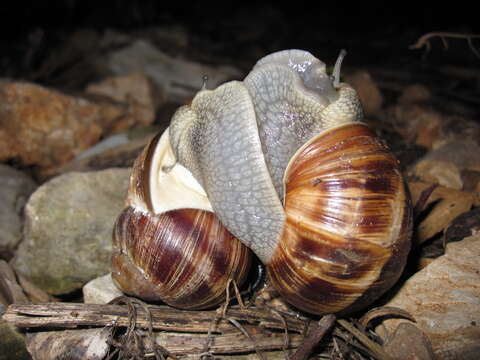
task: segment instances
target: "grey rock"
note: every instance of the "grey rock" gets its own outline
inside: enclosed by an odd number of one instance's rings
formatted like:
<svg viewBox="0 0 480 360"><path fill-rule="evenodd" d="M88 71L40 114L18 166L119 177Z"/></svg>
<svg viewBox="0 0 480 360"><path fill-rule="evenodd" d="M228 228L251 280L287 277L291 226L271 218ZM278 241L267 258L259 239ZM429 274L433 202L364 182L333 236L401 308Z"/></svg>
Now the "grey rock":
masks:
<svg viewBox="0 0 480 360"><path fill-rule="evenodd" d="M242 78L242 72L235 68L230 66L224 66L214 67L179 58L172 57L154 47L150 42L143 40L137 40L131 45L110 54L108 58L108 70L116 75L124 75L135 72L142 72L148 75L161 90L165 93L168 100L181 103L192 98L194 94L202 88L204 75L208 76L207 88L212 89L229 80Z"/></svg>
<svg viewBox="0 0 480 360"><path fill-rule="evenodd" d="M13 251L21 240L23 223L23 219L22 215L25 203L37 186L33 180L25 174L8 166L0 164L0 254L0 258L8 259L13 256Z"/></svg>
<svg viewBox="0 0 480 360"><path fill-rule="evenodd" d="M165 130L163 127L155 126L148 127L140 127L127 129L121 133L114 135L108 137L76 156L74 160L78 161L89 158L95 157L112 149L125 146L135 141L141 140L145 143L156 134Z"/></svg>
<svg viewBox="0 0 480 360"><path fill-rule="evenodd" d="M16 280L15 275L9 264L3 260L0 260L0 360L19 359L29 359L31 358L27 350L25 342L25 335L17 328L12 324L2 319L2 315L6 312L7 306L13 303L26 303L28 300Z"/></svg>
<svg viewBox="0 0 480 360"><path fill-rule="evenodd" d="M124 168L128 168L132 167L135 160L152 137L158 133L163 132L164 128L157 126L134 128L125 131L120 134L115 135L106 138L92 147L78 155L75 159L67 163L51 169L47 176L49 178L68 172L81 172L102 170L115 167Z"/></svg>
<svg viewBox="0 0 480 360"><path fill-rule="evenodd" d="M427 153L420 161L443 161L452 163L460 170L469 170L480 171L480 157L476 156L472 156L480 153L480 146L477 142L467 139L463 139L459 140L454 140Z"/></svg>
<svg viewBox="0 0 480 360"><path fill-rule="evenodd" d="M129 181L130 169L119 169L115 168L101 171L80 173L74 172L65 174L52 179L38 188L27 203L25 212L26 218L24 240L20 246L13 261L13 265L16 271L38 286L51 294L57 295L69 293L80 288L88 281L108 272L110 264L110 254L112 247L111 237L114 221L123 208Z"/></svg>
<svg viewBox="0 0 480 360"><path fill-rule="evenodd" d="M111 277L111 273L92 280L86 284L83 288L84 303L99 304L104 304L109 302L115 298L124 295L115 285Z"/></svg>
<svg viewBox="0 0 480 360"><path fill-rule="evenodd" d="M26 347L25 340L25 336L14 326L0 319L0 360L9 360L13 359L20 360L24 360L31 359Z"/></svg>
<svg viewBox="0 0 480 360"><path fill-rule="evenodd" d="M25 303L29 302L29 300L24 292L22 288L17 281L16 276L13 270L9 264L5 260L0 260L0 315L2 315L4 307L12 303Z"/></svg>
<svg viewBox="0 0 480 360"><path fill-rule="evenodd" d="M47 331L28 334L27 341L27 346L29 351L35 360L65 359L74 360L99 360L104 359L107 354L110 347L108 340L113 330L111 327L102 327L104 328L82 329L55 331Z"/></svg>

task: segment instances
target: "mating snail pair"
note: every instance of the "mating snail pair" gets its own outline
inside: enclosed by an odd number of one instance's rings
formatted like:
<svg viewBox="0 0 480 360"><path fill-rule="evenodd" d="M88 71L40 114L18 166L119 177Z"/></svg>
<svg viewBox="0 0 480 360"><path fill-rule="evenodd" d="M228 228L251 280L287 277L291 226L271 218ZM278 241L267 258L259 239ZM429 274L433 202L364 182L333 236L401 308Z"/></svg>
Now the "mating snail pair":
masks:
<svg viewBox="0 0 480 360"><path fill-rule="evenodd" d="M332 77L327 76L324 64L306 51L288 50L272 54L260 60L243 82L231 81L213 90L201 90L190 104L177 110L168 129L149 143L134 164L126 207L117 220L114 230L114 252L112 258L112 278L124 292L149 300L161 300L173 306L185 308L206 308L222 302L229 278L239 283L245 279L251 259L250 248L266 266L271 283L287 301L301 310L315 314L352 312L370 304L395 283L403 270L410 245L412 215L409 197L395 158L369 128L361 122L363 115L357 94L350 85L338 82L341 60L336 63Z"/></svg>

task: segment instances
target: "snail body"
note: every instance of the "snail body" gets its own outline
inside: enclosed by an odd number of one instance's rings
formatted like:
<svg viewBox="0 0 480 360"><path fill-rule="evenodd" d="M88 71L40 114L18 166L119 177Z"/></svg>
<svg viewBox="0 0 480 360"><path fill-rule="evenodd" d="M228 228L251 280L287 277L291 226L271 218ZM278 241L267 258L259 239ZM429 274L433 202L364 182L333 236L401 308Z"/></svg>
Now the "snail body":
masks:
<svg viewBox="0 0 480 360"><path fill-rule="evenodd" d="M295 49L272 54L260 60L243 82L233 81L212 90L203 90L196 95L191 104L180 108L175 114L167 131L173 157L199 184L211 208L228 231L251 249L267 267L270 280L284 298L300 309L314 314L351 312L371 303L395 283L403 270L410 245L412 215L410 201L396 160L370 129L361 122L363 116L359 100L352 87L338 82L339 62L334 69L334 82L326 73L324 64L307 52Z"/></svg>

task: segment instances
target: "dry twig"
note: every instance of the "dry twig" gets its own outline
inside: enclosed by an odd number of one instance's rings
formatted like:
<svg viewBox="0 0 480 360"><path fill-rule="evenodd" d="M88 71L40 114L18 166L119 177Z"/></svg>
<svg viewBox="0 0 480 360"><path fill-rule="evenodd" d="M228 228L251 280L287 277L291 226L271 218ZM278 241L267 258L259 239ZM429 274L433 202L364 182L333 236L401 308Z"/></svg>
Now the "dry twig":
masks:
<svg viewBox="0 0 480 360"><path fill-rule="evenodd" d="M233 324L236 328L240 330L241 333L251 342L256 353L260 360L266 360L264 356L260 351L254 339L251 334L249 334L247 330L237 321L233 319L228 318L227 320Z"/></svg>
<svg viewBox="0 0 480 360"><path fill-rule="evenodd" d="M290 360L303 360L307 358L313 351L315 347L321 341L324 336L332 327L335 323L336 319L335 315L331 314L325 316L319 321L318 326L305 340L303 344L299 347Z"/></svg>
<svg viewBox="0 0 480 360"><path fill-rule="evenodd" d="M376 359L383 360L394 360L391 356L386 353L380 345L373 341L366 335L361 331L347 321L343 319L338 319L337 322L344 328L348 331L361 343L366 346L368 350Z"/></svg>
<svg viewBox="0 0 480 360"><path fill-rule="evenodd" d="M266 309L231 306L225 311L222 306L218 311L190 311L180 310L165 306L146 305L135 300L125 304L85 304L65 303L19 304L10 305L2 318L7 321L20 327L37 328L75 328L87 326L107 326L114 327L116 332L123 332L124 334L108 341L115 348L109 355L110 359L117 355L126 357L153 356L159 359L185 354L206 356L216 354L244 353L258 351L267 351L285 349L286 341L289 348L297 347L303 342L304 336L305 321L291 315L279 316ZM240 324L252 337L243 337L244 332L235 324ZM288 342L284 333L278 333L277 329L285 332L288 328ZM254 333L248 329L255 329ZM253 336L255 340L253 345L252 340Z"/></svg>
<svg viewBox="0 0 480 360"><path fill-rule="evenodd" d="M414 217L418 219L419 216L423 210L425 210L426 205L428 200L432 194L434 190L438 187L438 184L432 184L421 192L420 196L416 203L415 203L413 211Z"/></svg>
<svg viewBox="0 0 480 360"><path fill-rule="evenodd" d="M445 48L448 49L448 43L447 38L466 39L471 50L480 60L480 53L474 46L472 40L478 38L480 38L480 34L464 34L445 32L431 32L426 34L425 34L418 39L417 42L409 47L411 49L420 49L424 47L426 48L426 52L430 51L431 47L430 40L435 37L439 37L441 40Z"/></svg>

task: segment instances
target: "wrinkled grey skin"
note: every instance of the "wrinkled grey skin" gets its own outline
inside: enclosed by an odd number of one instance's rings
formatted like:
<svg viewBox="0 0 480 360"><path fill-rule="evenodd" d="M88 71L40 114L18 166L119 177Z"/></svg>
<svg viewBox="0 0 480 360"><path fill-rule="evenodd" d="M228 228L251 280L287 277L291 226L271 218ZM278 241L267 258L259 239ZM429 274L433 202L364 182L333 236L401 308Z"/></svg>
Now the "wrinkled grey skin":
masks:
<svg viewBox="0 0 480 360"><path fill-rule="evenodd" d="M227 83L214 90L203 90L196 95L191 105L180 108L173 117L170 127L170 140L177 160L192 172L194 176L204 188L215 212L229 231L253 250L262 261L267 262L272 255L282 230L285 217L283 206L283 176L290 159L303 144L326 129L354 121L361 121L363 115L358 97L353 89L344 83L334 89L331 78L325 73L325 65L309 53L301 50L286 50L267 56L259 61L243 82L236 81Z"/></svg>

